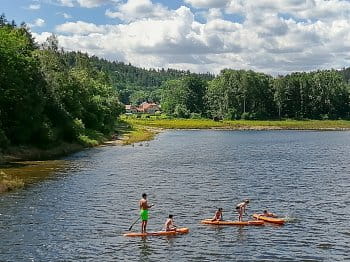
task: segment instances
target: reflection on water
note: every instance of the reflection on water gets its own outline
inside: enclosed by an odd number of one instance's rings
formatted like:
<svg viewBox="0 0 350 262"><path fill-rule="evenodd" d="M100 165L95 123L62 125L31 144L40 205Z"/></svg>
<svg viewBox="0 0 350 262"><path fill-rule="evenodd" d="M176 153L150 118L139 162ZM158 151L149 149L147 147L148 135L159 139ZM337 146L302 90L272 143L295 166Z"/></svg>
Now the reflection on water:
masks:
<svg viewBox="0 0 350 262"><path fill-rule="evenodd" d="M148 261L149 256L153 253L152 250L147 242L149 240L146 238L141 238L140 245L140 254L142 258L143 261Z"/></svg>
<svg viewBox="0 0 350 262"><path fill-rule="evenodd" d="M54 174L59 171L61 171L66 168L69 164L69 162L65 160L50 160L46 161L25 161L9 163L0 166L0 171L4 172L11 177L19 178L25 182L25 184L29 184L40 181L46 179Z"/></svg>
<svg viewBox="0 0 350 262"><path fill-rule="evenodd" d="M0 261L314 261L350 261L350 228L347 221L350 216L350 132L260 131L171 131L163 133L147 147L101 147L77 153L61 161L34 163L5 170L21 177L29 177L33 183L27 189L0 195ZM251 214L267 209L274 213L287 217L288 221L285 226L235 227L213 227L200 224L201 219L212 217L217 207L224 207L224 219L237 219L236 204L247 197L251 200L246 213ZM190 234L170 237L126 238L121 236L138 216L138 202L143 192L148 193L149 202L156 204L150 211L148 231L157 231L161 229L168 215L174 214L178 227L190 227ZM132 229L136 231L141 228L138 222Z"/></svg>

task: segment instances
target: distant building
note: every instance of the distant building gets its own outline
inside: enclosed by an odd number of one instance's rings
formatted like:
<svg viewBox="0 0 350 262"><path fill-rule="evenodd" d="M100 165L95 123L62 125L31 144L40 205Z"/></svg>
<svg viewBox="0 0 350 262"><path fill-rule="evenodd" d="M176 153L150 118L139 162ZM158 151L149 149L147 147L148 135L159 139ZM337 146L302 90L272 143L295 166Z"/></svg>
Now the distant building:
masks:
<svg viewBox="0 0 350 262"><path fill-rule="evenodd" d="M125 105L125 109L126 113L133 114L137 113L138 112L138 108L136 106L130 105Z"/></svg>
<svg viewBox="0 0 350 262"><path fill-rule="evenodd" d="M158 111L160 111L160 107L156 103L152 103L144 102L138 107L138 111L144 113L153 114Z"/></svg>
<svg viewBox="0 0 350 262"><path fill-rule="evenodd" d="M154 114L161 111L160 107L158 104L154 103L143 102L142 104L137 107L132 105L125 105L125 110L127 114L144 113L150 114Z"/></svg>

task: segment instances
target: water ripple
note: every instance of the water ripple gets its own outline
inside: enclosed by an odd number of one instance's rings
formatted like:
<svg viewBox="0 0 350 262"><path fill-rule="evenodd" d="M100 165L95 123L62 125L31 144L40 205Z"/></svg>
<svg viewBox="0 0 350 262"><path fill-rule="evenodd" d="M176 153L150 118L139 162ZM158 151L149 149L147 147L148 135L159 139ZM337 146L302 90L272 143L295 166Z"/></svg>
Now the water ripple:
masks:
<svg viewBox="0 0 350 262"><path fill-rule="evenodd" d="M350 248L348 218L350 214L349 202L350 196L350 139L349 132L253 131L242 132L232 131L174 131L163 133L147 147L102 147L83 151L65 159L68 163L64 170L56 170L55 177L33 185L24 190L0 196L0 247L1 261L205 261L344 261L350 259L348 252ZM251 199L248 214L268 209L285 217L288 222L285 226L268 225L261 227L210 227L199 224L201 219L211 217L217 207L224 207L224 219L236 219L235 204L245 198ZM123 238L122 234L138 216L137 202L143 192L148 192L150 202L156 204L150 211L149 230L161 230L168 214L173 213L178 226L189 226L190 234L182 236L139 239ZM139 230L140 225L136 224L133 230Z"/></svg>

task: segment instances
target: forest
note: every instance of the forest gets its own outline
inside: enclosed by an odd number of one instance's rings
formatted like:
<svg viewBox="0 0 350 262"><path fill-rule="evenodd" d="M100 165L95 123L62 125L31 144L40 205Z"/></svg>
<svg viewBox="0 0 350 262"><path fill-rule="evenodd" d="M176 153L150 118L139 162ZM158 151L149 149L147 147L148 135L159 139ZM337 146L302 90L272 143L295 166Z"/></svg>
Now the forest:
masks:
<svg viewBox="0 0 350 262"><path fill-rule="evenodd" d="M45 43L38 45L24 22L19 26L6 20L5 15L0 15L0 148L5 148L10 145L33 145L41 147L51 147L63 141L87 144L95 138L112 134L116 128L118 116L123 113L125 103L137 105L144 101L160 103L164 114L169 117L188 118L209 118L217 120L253 119L350 119L350 68L325 70L310 72L300 72L274 77L263 73L246 70L223 69L219 75L208 73L197 74L186 71L171 69L146 69L115 61L111 61L79 52L67 52L60 48L56 35L50 36Z"/></svg>
<svg viewBox="0 0 350 262"><path fill-rule="evenodd" d="M78 56L75 66L70 66L65 52L58 48L57 40L53 35L41 47L36 44L25 23L18 27L14 22L8 23L3 15L1 16L0 24L0 147L4 148L9 145L36 145L42 147L54 146L62 141L88 143L90 138L107 135L113 131L116 123L115 119L123 111L123 105L119 102L117 90L111 86L108 76L105 73L94 68L90 65L90 61L83 56Z"/></svg>

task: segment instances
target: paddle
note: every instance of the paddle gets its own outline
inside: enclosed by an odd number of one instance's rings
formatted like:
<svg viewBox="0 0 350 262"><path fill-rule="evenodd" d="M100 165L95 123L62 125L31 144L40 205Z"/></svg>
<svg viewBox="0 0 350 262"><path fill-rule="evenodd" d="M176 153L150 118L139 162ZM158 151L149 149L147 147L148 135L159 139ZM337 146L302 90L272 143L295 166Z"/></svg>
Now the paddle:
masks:
<svg viewBox="0 0 350 262"><path fill-rule="evenodd" d="M135 220L129 228L128 231L130 231L135 224L139 221L140 217L140 216L136 219L138 220Z"/></svg>

